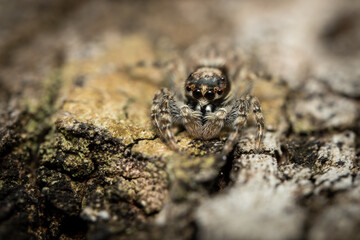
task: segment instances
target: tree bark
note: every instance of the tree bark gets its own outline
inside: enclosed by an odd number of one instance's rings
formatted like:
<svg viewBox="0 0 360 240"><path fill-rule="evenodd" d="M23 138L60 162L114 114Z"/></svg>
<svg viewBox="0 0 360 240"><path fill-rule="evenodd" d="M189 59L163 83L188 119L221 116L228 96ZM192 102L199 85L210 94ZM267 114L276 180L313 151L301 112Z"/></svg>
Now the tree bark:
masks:
<svg viewBox="0 0 360 240"><path fill-rule="evenodd" d="M171 3L159 0L149 3L102 1L81 1L75 4L70 1L55 1L50 5L37 0L17 19L17 9L25 8L26 2L8 3L3 7L0 49L0 230L0 238L27 239L360 239L359 113L360 4L337 1L296 1L289 3L274 1L271 6L262 1L223 4L212 0L206 8L203 1ZM235 41L248 54L255 57L263 74L254 83L253 95L260 99L265 117L266 131L260 154L254 151L256 128L252 119L227 159L216 158L226 139L226 135L208 141L191 139L185 131L177 131L176 138L183 152L174 153L159 139L151 125L150 116L151 101L156 90L167 83L167 74L149 62L169 60L203 36L215 38Z"/></svg>

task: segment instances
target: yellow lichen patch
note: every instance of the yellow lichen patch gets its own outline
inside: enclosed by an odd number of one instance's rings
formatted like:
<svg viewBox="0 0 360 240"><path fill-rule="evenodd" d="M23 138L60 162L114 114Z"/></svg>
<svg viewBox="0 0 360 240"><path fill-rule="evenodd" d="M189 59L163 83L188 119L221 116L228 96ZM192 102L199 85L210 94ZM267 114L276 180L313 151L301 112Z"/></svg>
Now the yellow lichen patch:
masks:
<svg viewBox="0 0 360 240"><path fill-rule="evenodd" d="M146 140L140 141L136 144L133 146L132 151L133 152L142 154L143 157L162 157L165 159L167 159L175 154L175 152L170 149L160 138L156 138L158 139L150 140ZM184 154L199 154L200 150L190 144L193 140L193 139L188 136L186 132L182 132L179 136L176 136L178 146L180 151Z"/></svg>
<svg viewBox="0 0 360 240"><path fill-rule="evenodd" d="M157 139L153 140L146 140L140 141L135 145L133 146L132 151L134 153L138 153L142 154L143 157L149 157L147 158L154 157L168 157L174 154L174 152L167 147L160 139Z"/></svg>
<svg viewBox="0 0 360 240"><path fill-rule="evenodd" d="M117 138L122 139L123 143L126 145L133 143L135 139L149 139L154 138L155 134L152 130L147 129L146 126L140 126L136 124L134 124L134 122L130 120L124 120L126 121L121 121L107 126L107 130L114 134L112 135Z"/></svg>
<svg viewBox="0 0 360 240"><path fill-rule="evenodd" d="M158 157L162 157L163 160L166 161L170 158L176 154L175 151L171 150L160 138L157 138L153 140L143 140L134 145L131 152L141 154L144 158ZM180 153L186 155L190 158L195 155L196 156L203 156L208 155L213 153L211 149L203 148L204 141L194 141L194 139L190 137L186 131L184 131L176 135L176 140Z"/></svg>
<svg viewBox="0 0 360 240"><path fill-rule="evenodd" d="M79 122L88 124L108 131L113 137L117 138L125 145L133 143L137 139L142 139L153 138L154 134L151 128L150 115L150 107L153 95L158 87L147 80L135 79L128 75L126 70L128 66L144 59L154 59L154 54L151 50L151 44L139 36L131 36L122 38L111 37L105 40L99 52L93 56L85 59L77 59L69 61L67 65L62 69L62 74L64 86L63 91L65 91L61 113L57 118L65 125L70 125L74 122Z"/></svg>
<svg viewBox="0 0 360 240"><path fill-rule="evenodd" d="M185 131L183 132L182 132L177 136L179 148L185 152L187 153L185 154L201 155L208 154L208 152L205 152L197 148L203 144L197 144L199 145L194 144L190 144L195 140L193 138L189 136L189 134Z"/></svg>
<svg viewBox="0 0 360 240"><path fill-rule="evenodd" d="M135 35L123 37L113 35L111 36L106 36L100 43L96 43L98 49L96 54L94 54L85 58L75 58L69 60L66 66L66 74L64 77L68 79L81 73L85 75L90 74L92 75L97 74L102 74L124 67L130 66L137 63L138 61L147 60L154 60L154 52L150 43L145 37L139 35ZM83 50L80 45L78 48L73 49L73 51L78 51L78 55L87 54L88 49Z"/></svg>

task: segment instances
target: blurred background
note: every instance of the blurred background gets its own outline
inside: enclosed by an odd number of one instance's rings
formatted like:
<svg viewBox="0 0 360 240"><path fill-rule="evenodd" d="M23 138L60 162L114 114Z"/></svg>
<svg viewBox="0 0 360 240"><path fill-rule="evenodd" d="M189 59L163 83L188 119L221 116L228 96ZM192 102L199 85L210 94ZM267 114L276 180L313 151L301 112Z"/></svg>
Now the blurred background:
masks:
<svg viewBox="0 0 360 240"><path fill-rule="evenodd" d="M0 32L1 96L3 97L15 91L15 83L21 82L21 88L35 84L40 75L69 58L76 47L102 40L106 36L114 34L120 37L130 34L142 34L154 42L165 39L177 48L184 48L204 36L228 38L238 42L241 47L257 55L272 74L278 75L289 83L290 87L297 88L310 76L327 83L330 89L351 97L359 97L360 21L360 5L358 1L325 0L313 1L309 0L237 1L189 1L117 1L113 0L101 1L96 0L86 1L55 0L51 1L32 0L8 1L2 0L0 4Z"/></svg>

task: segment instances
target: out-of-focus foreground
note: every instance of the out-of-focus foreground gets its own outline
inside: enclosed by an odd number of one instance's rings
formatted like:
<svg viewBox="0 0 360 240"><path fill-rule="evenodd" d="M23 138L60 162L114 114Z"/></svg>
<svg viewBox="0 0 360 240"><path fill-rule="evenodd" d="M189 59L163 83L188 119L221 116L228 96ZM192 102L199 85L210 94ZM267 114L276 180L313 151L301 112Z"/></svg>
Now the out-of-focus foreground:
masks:
<svg viewBox="0 0 360 240"><path fill-rule="evenodd" d="M151 239L360 239L359 107L360 102L360 2L336 0L210 1L88 1L54 0L10 1L0 0L0 239ZM157 137L150 124L150 108L153 95L160 86L166 85L166 73L152 65L132 67L135 63L162 61L178 55L195 42L208 38L220 41L228 40L234 42L255 59L265 74L255 81L254 93L262 102L267 128L262 152L256 155L252 151L256 127L250 123L228 160L220 163L212 154L219 152L224 142L223 138L208 141L192 140L184 131L177 134L180 146L187 150L182 154L174 153Z"/></svg>

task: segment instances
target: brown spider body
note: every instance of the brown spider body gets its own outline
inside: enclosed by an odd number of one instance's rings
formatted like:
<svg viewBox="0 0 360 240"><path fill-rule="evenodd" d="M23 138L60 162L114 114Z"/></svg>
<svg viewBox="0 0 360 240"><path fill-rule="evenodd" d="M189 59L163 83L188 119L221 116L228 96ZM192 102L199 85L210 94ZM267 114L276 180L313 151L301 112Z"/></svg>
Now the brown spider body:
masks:
<svg viewBox="0 0 360 240"><path fill-rule="evenodd" d="M254 74L246 70L240 61L238 55L234 54L234 51L225 51L223 57L220 53L223 51L211 46L197 53L191 50L191 55L196 57L191 61L187 61L186 68L191 74L187 76L179 70L174 71L173 78L175 88L171 91L167 89L160 89L154 96L151 114L153 124L169 147L175 150L179 150L173 133L170 128L174 125L183 125L188 133L194 138L203 139L209 139L217 137L223 129L230 129L231 132L223 148L222 154L225 156L231 151L239 136L242 129L246 124L248 115L251 108L253 109L254 115L257 122L258 131L256 145L257 151L260 147L264 129L264 120L259 101L254 97L249 94L251 87L248 88L243 95L238 96L238 89L232 89L232 85L238 81L245 80L253 80ZM171 70L178 69L174 66ZM182 81L182 85L178 86Z"/></svg>

